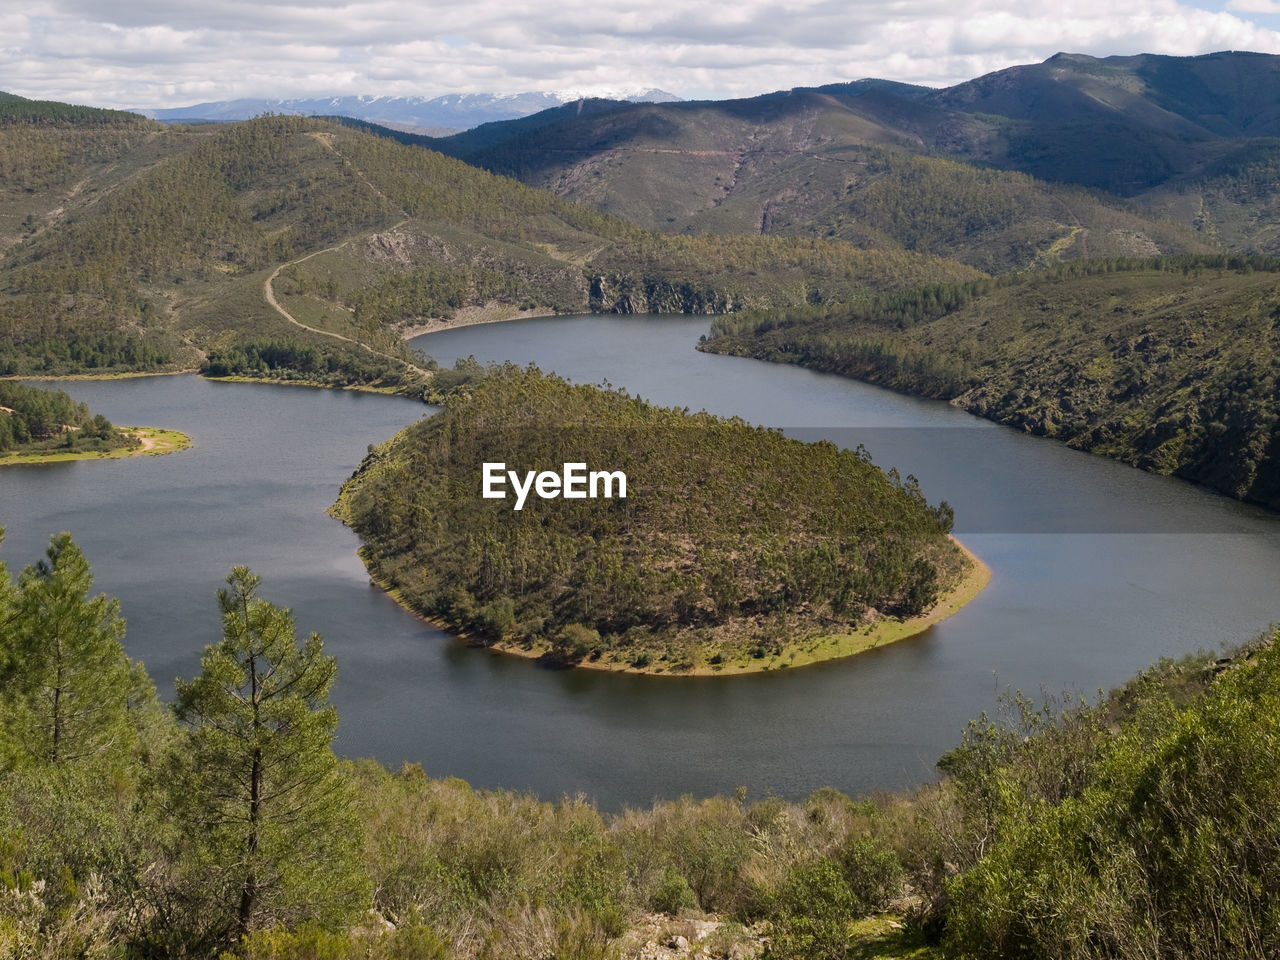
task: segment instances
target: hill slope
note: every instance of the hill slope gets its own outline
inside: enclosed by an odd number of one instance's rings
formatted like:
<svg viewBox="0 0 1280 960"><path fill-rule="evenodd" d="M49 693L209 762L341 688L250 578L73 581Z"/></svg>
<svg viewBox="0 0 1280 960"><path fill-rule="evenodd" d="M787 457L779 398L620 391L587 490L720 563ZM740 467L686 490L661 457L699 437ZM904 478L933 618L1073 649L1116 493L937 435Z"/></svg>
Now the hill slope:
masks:
<svg viewBox="0 0 1280 960"><path fill-rule="evenodd" d="M1202 483L1235 497L1280 506L1280 261L1221 257L1081 264L1038 275L882 298L871 307L719 319L705 349L797 363L856 377L921 395L945 399L973 413L1149 469Z"/></svg>
<svg viewBox="0 0 1280 960"><path fill-rule="evenodd" d="M1053 247L1074 229L1089 230L1092 256L1127 255L1146 242L1148 253L1196 252L1221 241L1238 251L1263 250L1265 226L1245 231L1216 230L1218 210L1168 203L1156 190L1200 177L1223 158L1275 132L1280 120L1280 58L1263 54L1221 53L1198 57L1057 55L1042 63L1011 68L939 91L871 80L716 103L621 105L575 115L556 110L512 125L496 124L440 141L440 150L658 228L677 231L796 232L849 235L855 224L866 242L889 242L921 250L918 235L863 207L867 188L893 193L940 157L1035 177L1035 182L991 174L983 181L982 205L1019 207L1031 200L1031 218L1032 248L1020 251L1005 236L969 230L965 260L976 266L1026 267L1050 250L1052 259L1084 257L1083 245ZM932 207L946 207L955 174L942 166L929 174ZM1135 208L1111 197L1065 190L1053 184L1071 184L1132 199ZM1176 216L1184 231L1162 221Z"/></svg>
<svg viewBox="0 0 1280 960"><path fill-rule="evenodd" d="M875 253L832 242L710 240L699 244L665 240L620 221L434 153L322 120L276 116L230 125L168 128L128 115L105 123L63 119L49 127L0 123L0 159L11 172L0 206L16 233L0 265L0 373L180 368L248 337L287 338L391 366L406 361L398 326L496 300L513 310L719 310L861 296L928 280L962 280L975 273L957 263L893 252Z"/></svg>

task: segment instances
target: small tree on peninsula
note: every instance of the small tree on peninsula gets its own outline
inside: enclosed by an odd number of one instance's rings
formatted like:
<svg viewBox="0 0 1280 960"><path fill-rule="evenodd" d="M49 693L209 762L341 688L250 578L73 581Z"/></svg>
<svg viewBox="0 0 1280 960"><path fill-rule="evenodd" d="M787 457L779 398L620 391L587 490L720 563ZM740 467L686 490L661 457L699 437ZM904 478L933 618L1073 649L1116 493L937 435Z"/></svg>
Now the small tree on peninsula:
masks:
<svg viewBox="0 0 1280 960"><path fill-rule="evenodd" d="M165 787L171 809L186 828L177 841L183 879L178 883L188 920L210 944L226 943L263 927L309 920L338 925L366 906L370 896L359 862L362 835L349 779L330 748L338 717L327 696L337 673L334 658L323 654L321 637L312 633L302 645L296 641L292 614L256 596L261 579L243 567L234 568L219 596L225 639L205 649L200 676L189 682L178 680L177 716L189 729L170 758Z"/></svg>

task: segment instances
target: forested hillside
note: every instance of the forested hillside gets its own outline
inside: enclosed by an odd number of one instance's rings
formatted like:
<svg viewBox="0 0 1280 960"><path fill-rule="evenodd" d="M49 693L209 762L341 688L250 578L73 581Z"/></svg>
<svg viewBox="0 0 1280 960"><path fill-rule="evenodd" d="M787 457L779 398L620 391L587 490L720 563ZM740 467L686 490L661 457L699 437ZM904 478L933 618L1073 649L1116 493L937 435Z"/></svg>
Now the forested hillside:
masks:
<svg viewBox="0 0 1280 960"><path fill-rule="evenodd" d="M575 663L669 672L788 666L849 651L829 638L868 632L880 619L918 616L959 585L971 564L949 538L951 509L930 506L913 481L882 472L863 454L824 444L807 445L738 421L655 407L619 392L573 385L535 371L508 367L449 400L443 413L412 426L371 454L344 489L338 512L366 541L362 554L375 580L393 589L409 607L483 641ZM589 469L624 472L626 498L528 499L517 512L511 500L481 499L481 464L505 461L513 471L554 470L583 460Z"/></svg>
<svg viewBox="0 0 1280 960"><path fill-rule="evenodd" d="M983 169L922 152L918 136L895 128L893 117L868 118L860 114L866 91L853 96L822 90L728 102L600 107L580 114L551 110L542 124L531 118L512 123L506 140L499 135L503 124L493 124L434 143L455 156L661 231L836 237L866 248L923 252L953 258L991 273L1080 257L1187 252L1211 249L1186 226L1144 215L1116 198L1035 179L1020 173Z"/></svg>
<svg viewBox="0 0 1280 960"><path fill-rule="evenodd" d="M392 773L372 761L340 762L330 746L339 719L327 698L339 668L318 637L297 638L292 617L249 570L235 567L218 597L224 639L206 648L198 676L178 682L178 701L163 708L143 667L124 654L124 611L112 597L93 595L91 570L70 535L54 535L46 556L14 578L0 564L0 954L66 960L89 956L365 960L471 960L524 957L631 960L653 956L817 960L842 957L1264 959L1280 950L1279 876L1280 649L1270 636L1226 659L1201 654L1157 665L1095 704L1009 696L994 720L983 715L939 762L942 780L910 793L853 800L828 787L797 803L773 797L691 797L603 814L583 797L547 802L522 793L477 791L459 779L429 779L417 765Z"/></svg>
<svg viewBox="0 0 1280 960"><path fill-rule="evenodd" d="M382 367L384 383L417 376L400 339L403 325L490 303L543 311L645 310L698 312L853 298L920 282L966 280L973 271L956 263L895 252L869 253L839 242L672 245L629 224L431 152L321 120L274 116L232 125L165 128L134 115L78 109L35 108L26 100L0 101L0 220L7 243L0 270L0 374L178 369L251 339L290 340L322 352L326 368ZM632 248L663 251L640 263L629 256Z"/></svg>
<svg viewBox="0 0 1280 960"><path fill-rule="evenodd" d="M945 399L978 415L1149 469L1202 483L1235 497L1280 507L1280 339L1280 262L1270 258L1211 257L1089 262L1025 276L890 295L853 309L816 309L719 318L704 349L796 363L860 378L923 396Z"/></svg>
<svg viewBox="0 0 1280 960"><path fill-rule="evenodd" d="M436 142L442 151L657 229L675 232L778 233L842 237L877 247L891 246L952 256L989 272L1023 268L1048 260L1203 252L1213 249L1250 253L1280 253L1269 216L1271 194L1263 167L1277 133L1274 105L1280 92L1280 59L1262 54L1226 52L1194 57L1142 56L1097 58L1066 53L938 90L872 80L780 92L743 100L672 104L592 104L580 114L558 109L507 124L490 124Z"/></svg>

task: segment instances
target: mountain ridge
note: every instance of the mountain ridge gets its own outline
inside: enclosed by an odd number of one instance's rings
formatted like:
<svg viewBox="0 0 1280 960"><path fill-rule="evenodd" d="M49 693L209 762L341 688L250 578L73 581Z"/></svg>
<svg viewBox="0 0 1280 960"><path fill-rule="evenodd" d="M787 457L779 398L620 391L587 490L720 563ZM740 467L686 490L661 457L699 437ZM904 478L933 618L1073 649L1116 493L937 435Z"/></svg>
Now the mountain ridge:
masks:
<svg viewBox="0 0 1280 960"><path fill-rule="evenodd" d="M954 168L927 170L943 160L987 171L983 202L1013 210L1023 203L1028 186L1015 175L1034 177L1039 206L1059 208L1044 224L1043 241L1024 248L1020 238L979 239L973 251L948 247L924 248L990 270L1027 268L1046 256L1144 256L1226 250L1269 255L1280 252L1280 236L1235 196L1243 189L1269 209L1267 142L1280 134L1280 56L1231 51L1188 57L1145 54L1101 58L1061 52L1038 64L1017 65L942 89L871 79L778 91L744 99L636 105L595 102L579 113L558 108L512 122L496 122L430 143L437 150L656 229L671 232L785 233L841 237L856 243L920 249L917 236L880 225L859 206L868 187L883 194L922 177L953 180ZM866 175L866 165L882 163L887 150L895 167L878 187Z"/></svg>
<svg viewBox="0 0 1280 960"><path fill-rule="evenodd" d="M383 95L341 95L304 98L244 98L200 103L178 108L137 108L133 111L164 123L203 122L230 122L250 119L268 113L310 116L347 116L355 119L420 128L468 129L482 123L515 119L585 98L577 93L525 92L512 94L474 93L441 95L436 97ZM672 94L653 88L643 91L608 91L616 101L673 102L681 99Z"/></svg>
<svg viewBox="0 0 1280 960"><path fill-rule="evenodd" d="M237 349L307 373L375 376L391 387L390 373L421 367L401 343L404 326L498 303L514 315L523 312L710 312L856 297L926 282L956 282L978 275L972 268L944 259L803 238L677 238L658 235L441 155L323 119L275 116L229 124L169 127L135 115L14 104L31 122L7 123L0 107L0 375L180 369Z"/></svg>

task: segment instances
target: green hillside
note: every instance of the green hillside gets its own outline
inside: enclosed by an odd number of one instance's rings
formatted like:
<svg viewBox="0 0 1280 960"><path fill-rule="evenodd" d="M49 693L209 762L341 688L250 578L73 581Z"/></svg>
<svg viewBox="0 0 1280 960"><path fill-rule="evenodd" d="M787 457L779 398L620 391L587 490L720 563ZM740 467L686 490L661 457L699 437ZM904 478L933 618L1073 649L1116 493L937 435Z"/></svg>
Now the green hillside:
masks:
<svg viewBox="0 0 1280 960"><path fill-rule="evenodd" d="M1202 252L1211 249L1251 252L1270 249L1269 192L1253 172L1230 170L1234 155L1262 150L1279 133L1274 106L1280 94L1280 57L1226 51L1197 57L1056 55L1043 63L1014 67L940 90L866 80L724 102L595 105L579 114L563 108L505 124L493 124L437 141L440 150L652 227L673 232L791 233L838 236L868 245L905 247L951 256L985 270L1020 269L1047 260ZM912 208L918 203L931 224L923 231ZM1204 204L1192 200L1207 177ZM1003 219L1020 211L1027 215L1014 225ZM1239 193L1258 193L1256 206ZM959 170L944 159L980 169Z"/></svg>
<svg viewBox="0 0 1280 960"><path fill-rule="evenodd" d="M1280 193L1276 189L1280 171L1280 139L1268 137L1249 141L1194 174L1176 179L1148 192L1142 199L1144 206L1166 217L1191 224L1205 240L1232 250L1270 255L1280 254Z"/></svg>
<svg viewBox="0 0 1280 960"><path fill-rule="evenodd" d="M1149 469L1202 483L1235 497L1280 507L1280 338L1280 262L1271 259L1214 257L1090 262L1032 275L884 297L864 307L719 318L704 349L796 363L849 375L924 396L946 399L976 414Z"/></svg>
<svg viewBox="0 0 1280 960"><path fill-rule="evenodd" d="M450 154L660 231L689 233L774 234L839 238L874 249L904 249L954 258L991 273L1021 268L1040 262L1099 256L1187 252L1211 249L1186 227L1144 216L1114 198L1035 180L1019 173L985 170L922 153L921 132L890 110L875 111L893 88L821 89L716 103L620 105L583 112L551 111L521 121L493 124L436 142ZM914 92L901 103L908 114L922 109Z"/></svg>
<svg viewBox="0 0 1280 960"><path fill-rule="evenodd" d="M868 253L842 243L710 241L690 247L664 241L621 221L429 151L321 120L273 116L238 124L167 128L124 114L104 124L75 117L49 129L35 124L0 126L0 160L12 174L0 192L0 218L14 229L0 272L0 374L169 369L198 366L209 355L250 339L284 341L322 351L330 368L374 365L394 379L418 376L402 344L402 326L431 318L451 318L460 308L497 304L514 311L654 310L707 312L740 306L779 306L815 300L852 299L921 282L966 280L974 271L953 262L892 252ZM662 252L640 262L629 255L636 249Z"/></svg>
<svg viewBox="0 0 1280 960"><path fill-rule="evenodd" d="M145 154L145 147L160 131L159 125L133 114L60 104L39 102L4 94L0 102L0 251L47 228L49 224L62 216L68 207L85 200L121 175L119 165L126 156Z"/></svg>
<svg viewBox="0 0 1280 960"><path fill-rule="evenodd" d="M710 672L783 667L853 652L830 638L871 632L880 621L919 616L965 581L971 562L949 538L950 508L929 506L913 482L883 473L864 456L826 444L806 445L738 421L655 407L621 393L570 384L532 370L498 369L464 396L451 397L442 414L410 427L366 459L345 489L337 511L366 541L362 554L373 576L411 608L488 643L568 662L652 672ZM516 470L561 470L561 464L586 461L585 470L622 471L626 494L586 499L529 499L514 510L514 491L504 500L481 498L483 462L501 462Z"/></svg>

